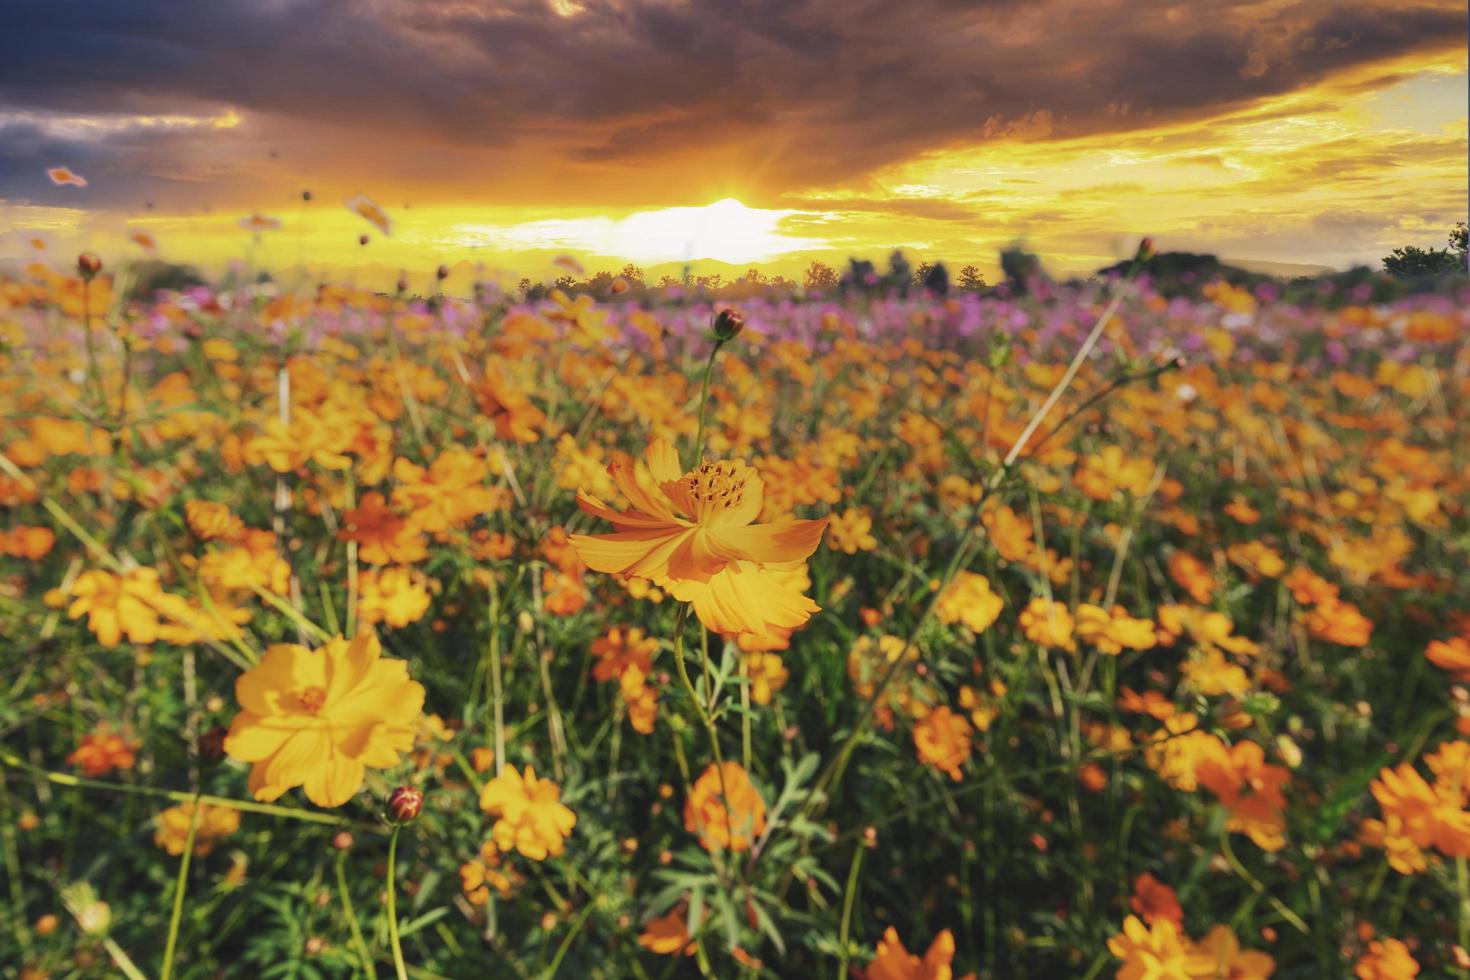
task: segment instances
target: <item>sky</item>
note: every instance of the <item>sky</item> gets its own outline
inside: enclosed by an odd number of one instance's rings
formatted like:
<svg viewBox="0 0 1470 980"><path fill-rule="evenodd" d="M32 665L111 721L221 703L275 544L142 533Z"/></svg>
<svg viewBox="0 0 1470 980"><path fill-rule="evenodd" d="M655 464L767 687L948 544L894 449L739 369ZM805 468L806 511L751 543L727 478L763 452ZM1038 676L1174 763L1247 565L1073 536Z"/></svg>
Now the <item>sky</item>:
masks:
<svg viewBox="0 0 1470 980"><path fill-rule="evenodd" d="M1257 262L1345 268L1407 244L1440 245L1467 210L1467 18L1464 0L513 0L114 0L15 1L0 11L0 259L30 258L38 236L53 257L89 247L116 261L143 256L134 233L151 235L161 258L202 266L309 267L367 279L467 262L508 277L553 278L555 256L574 255L589 272L633 262L647 268L759 268L793 275L813 259L882 258L891 250L993 273L999 248L1022 242L1058 273L1088 272L1129 253L1145 233L1161 246ZM343 204L363 194L392 218L387 235ZM60 165L86 178L87 186L54 185L46 171ZM280 222L270 231L240 227L254 213Z"/></svg>

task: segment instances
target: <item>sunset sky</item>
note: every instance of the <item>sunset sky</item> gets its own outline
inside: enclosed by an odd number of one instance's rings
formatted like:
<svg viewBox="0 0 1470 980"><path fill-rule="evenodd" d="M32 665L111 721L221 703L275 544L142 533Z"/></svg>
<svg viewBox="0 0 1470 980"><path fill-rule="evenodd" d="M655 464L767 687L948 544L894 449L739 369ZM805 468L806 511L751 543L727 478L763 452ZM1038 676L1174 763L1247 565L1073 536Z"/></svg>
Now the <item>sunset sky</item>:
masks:
<svg viewBox="0 0 1470 980"><path fill-rule="evenodd" d="M1397 244L1439 245L1467 209L1466 7L1463 0L1203 0L1191 3L1108 0L514 0L497 4L462 0L79 0L7 5L0 37L0 259L29 259L37 235L59 256L85 245L120 260L142 254L129 235L148 231L163 257L218 270L233 258L279 268L306 263L369 275L471 261L511 276L552 277L551 258L569 252L593 269L710 260L792 274L813 258L882 257L892 248L993 273L997 249L1022 240L1059 272L1093 271L1151 233L1162 247L1213 252L1226 258L1339 267L1376 260ZM365 193L394 220L386 237L342 204ZM61 164L86 177L87 187L53 186L45 170ZM238 225L253 212L279 219L281 228L253 235Z"/></svg>

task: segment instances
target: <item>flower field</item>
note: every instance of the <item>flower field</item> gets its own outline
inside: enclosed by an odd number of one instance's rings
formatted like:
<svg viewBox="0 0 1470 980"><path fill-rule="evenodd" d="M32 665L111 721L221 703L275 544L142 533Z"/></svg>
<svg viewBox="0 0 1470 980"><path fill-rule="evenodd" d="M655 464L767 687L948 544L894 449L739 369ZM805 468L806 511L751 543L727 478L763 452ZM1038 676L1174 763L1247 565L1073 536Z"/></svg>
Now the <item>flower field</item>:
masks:
<svg viewBox="0 0 1470 980"><path fill-rule="evenodd" d="M751 298L734 311L694 298L624 302L391 296L331 286L312 292L191 289L132 303L110 269L87 262L0 284L0 839L6 869L0 966L7 977L362 977L1365 978L1470 976L1470 321L1462 297L1295 296L1211 282L1197 298L1167 298L1139 277L1055 287L1043 295Z"/></svg>

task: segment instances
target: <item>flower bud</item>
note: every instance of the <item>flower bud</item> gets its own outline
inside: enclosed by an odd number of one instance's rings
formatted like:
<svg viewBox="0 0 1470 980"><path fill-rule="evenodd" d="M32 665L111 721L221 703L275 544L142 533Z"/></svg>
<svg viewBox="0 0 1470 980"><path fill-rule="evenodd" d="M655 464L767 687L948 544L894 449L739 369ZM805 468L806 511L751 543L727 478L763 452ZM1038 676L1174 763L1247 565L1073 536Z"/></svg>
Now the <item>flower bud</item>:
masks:
<svg viewBox="0 0 1470 980"><path fill-rule="evenodd" d="M217 763L223 759L225 754L225 742L227 731L223 726L217 725L212 727L200 735L197 741L197 750L200 761L207 764Z"/></svg>
<svg viewBox="0 0 1470 980"><path fill-rule="evenodd" d="M396 283L396 290L398 294L402 294L406 292L409 284L405 276L400 276Z"/></svg>
<svg viewBox="0 0 1470 980"><path fill-rule="evenodd" d="M370 240L370 236L366 234L361 234L358 239L359 245L364 246L368 244Z"/></svg>
<svg viewBox="0 0 1470 980"><path fill-rule="evenodd" d="M313 198L312 190L307 189L302 191L301 195L303 202L311 202Z"/></svg>
<svg viewBox="0 0 1470 980"><path fill-rule="evenodd" d="M712 326L715 337L722 343L732 340L741 332L745 324L745 319L740 312L732 308L722 309L715 317Z"/></svg>
<svg viewBox="0 0 1470 980"><path fill-rule="evenodd" d="M1136 254L1135 261L1140 262L1145 262L1151 260L1156 254L1154 243L1151 237L1146 237L1141 240Z"/></svg>
<svg viewBox="0 0 1470 980"><path fill-rule="evenodd" d="M436 270L436 279L441 282L448 278L450 274L450 271L447 265L440 264Z"/></svg>
<svg viewBox="0 0 1470 980"><path fill-rule="evenodd" d="M351 848L354 841L353 836L348 831L339 831L333 838L331 843L333 848L339 851L345 851Z"/></svg>
<svg viewBox="0 0 1470 980"><path fill-rule="evenodd" d="M390 796L387 806L389 817L393 823L406 824L416 819L422 810L425 795L418 788L409 786L399 786Z"/></svg>
<svg viewBox="0 0 1470 980"><path fill-rule="evenodd" d="M77 262L79 273L84 280L89 281L101 271L103 264L99 256L91 252L84 252L79 255Z"/></svg>

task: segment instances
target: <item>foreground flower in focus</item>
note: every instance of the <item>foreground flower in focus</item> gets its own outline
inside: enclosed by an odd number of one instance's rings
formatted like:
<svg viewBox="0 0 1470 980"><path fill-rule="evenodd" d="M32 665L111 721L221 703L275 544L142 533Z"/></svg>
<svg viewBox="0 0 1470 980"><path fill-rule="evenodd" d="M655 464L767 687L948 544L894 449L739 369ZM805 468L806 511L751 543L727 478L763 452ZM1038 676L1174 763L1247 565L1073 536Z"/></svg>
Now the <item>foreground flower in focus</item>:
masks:
<svg viewBox="0 0 1470 980"><path fill-rule="evenodd" d="M737 852L746 851L766 829L766 808L763 800L743 768L738 763L726 761L720 769L712 763L694 783L684 809L685 830L699 834L701 845L707 849L726 848Z"/></svg>
<svg viewBox="0 0 1470 980"><path fill-rule="evenodd" d="M751 633L766 636L802 625L818 607L781 574L797 567L814 551L826 526L826 519L751 524L762 511L765 495L764 481L741 461L705 462L682 475L673 446L663 439L650 444L641 462L614 461L608 468L612 478L633 509L618 513L587 492L578 493L578 506L586 513L610 521L617 530L609 535L571 535L569 539L586 565L598 572L649 579L680 601L689 602L705 627L723 634Z"/></svg>
<svg viewBox="0 0 1470 980"><path fill-rule="evenodd" d="M895 928L889 926L877 944L875 957L860 975L861 980L951 980L953 973L951 964L956 948L952 932L944 929L936 936L922 960L904 947ZM974 974L967 974L968 979Z"/></svg>
<svg viewBox="0 0 1470 980"><path fill-rule="evenodd" d="M485 785L480 798L481 809L498 819L492 829L493 840L503 853L515 849L529 859L538 861L564 853L564 838L569 835L576 823L576 815L560 801L560 787L553 781L537 777L533 767L527 765L523 775L512 766L506 766L504 772Z"/></svg>
<svg viewBox="0 0 1470 980"><path fill-rule="evenodd" d="M338 636L316 651L290 643L269 647L259 665L247 671L236 681L236 695L243 709L234 720L225 743L226 753L240 761L253 763L248 786L257 801L272 801L294 786L302 786L309 801L324 807L341 806L361 788L366 768L387 768L398 764L401 753L412 750L417 719L426 696L423 687L409 678L406 661L383 659L376 635L367 632L350 641Z"/></svg>

